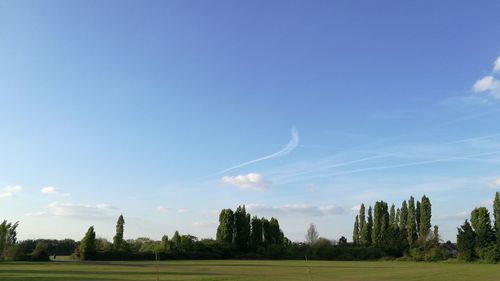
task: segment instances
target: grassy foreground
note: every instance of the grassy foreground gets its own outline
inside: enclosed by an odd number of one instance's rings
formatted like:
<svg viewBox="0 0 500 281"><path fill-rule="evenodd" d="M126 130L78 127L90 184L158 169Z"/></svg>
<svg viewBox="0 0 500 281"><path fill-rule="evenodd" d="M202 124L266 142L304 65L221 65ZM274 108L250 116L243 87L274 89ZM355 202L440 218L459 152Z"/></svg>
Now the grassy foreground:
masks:
<svg viewBox="0 0 500 281"><path fill-rule="evenodd" d="M344 281L384 281L388 280L441 281L496 281L500 280L500 265L474 264L442 263L388 262L362 262L302 261L166 261L158 263L161 280L243 280L247 281L262 280L274 281L284 280L324 281L329 280ZM157 266L155 262L91 262L85 263L73 262L28 263L13 262L11 263L0 263L0 280L36 280L40 281L49 280L65 280L69 281L82 280L156 280L156 274Z"/></svg>

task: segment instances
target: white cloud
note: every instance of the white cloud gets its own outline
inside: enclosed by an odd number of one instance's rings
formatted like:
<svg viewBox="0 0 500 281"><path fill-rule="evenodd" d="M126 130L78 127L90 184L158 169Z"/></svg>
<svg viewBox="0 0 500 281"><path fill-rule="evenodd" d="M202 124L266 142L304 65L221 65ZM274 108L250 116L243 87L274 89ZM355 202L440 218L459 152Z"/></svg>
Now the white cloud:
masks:
<svg viewBox="0 0 500 281"><path fill-rule="evenodd" d="M109 217L116 216L115 211L118 209L108 204L98 204L92 205L86 204L64 203L55 202L48 204L46 211L35 212L26 214L28 216L44 216L44 215L60 217L67 217L90 218L105 218Z"/></svg>
<svg viewBox="0 0 500 281"><path fill-rule="evenodd" d="M166 212L170 210L170 208L165 206L160 205L160 206L157 207L157 211L162 212Z"/></svg>
<svg viewBox="0 0 500 281"><path fill-rule="evenodd" d="M41 189L41 193L52 195L53 195L69 196L70 194L68 193L64 193L58 190L56 187L52 186L46 186Z"/></svg>
<svg viewBox="0 0 500 281"><path fill-rule="evenodd" d="M496 60L494 66L494 70L495 72L500 71L500 55Z"/></svg>
<svg viewBox="0 0 500 281"><path fill-rule="evenodd" d="M22 186L18 185L14 185L16 186L7 186L1 189L0 190L0 198L8 198L12 197L17 193L18 193L22 190Z"/></svg>
<svg viewBox="0 0 500 281"><path fill-rule="evenodd" d="M186 209L183 208L176 210L180 213L185 213L189 212L189 209Z"/></svg>
<svg viewBox="0 0 500 281"><path fill-rule="evenodd" d="M475 82L474 86L473 87L474 91L478 93L488 91L492 91L500 88L500 81L491 76L488 75Z"/></svg>
<svg viewBox="0 0 500 281"><path fill-rule="evenodd" d="M266 188L272 184L272 182L265 179L261 174L255 173L250 173L246 175L230 176L225 176L221 179L223 183L237 186L244 189L248 189L261 190Z"/></svg>
<svg viewBox="0 0 500 281"><path fill-rule="evenodd" d="M290 214L297 215L316 216L333 215L340 214L344 213L344 208L334 205L325 205L315 206L303 204L298 204L275 206L271 206L255 204L249 204L245 206L247 210L255 212L271 214L277 214L286 215Z"/></svg>
<svg viewBox="0 0 500 281"><path fill-rule="evenodd" d="M354 212L359 212L361 208L361 205L355 205L357 206L354 206L350 209Z"/></svg>

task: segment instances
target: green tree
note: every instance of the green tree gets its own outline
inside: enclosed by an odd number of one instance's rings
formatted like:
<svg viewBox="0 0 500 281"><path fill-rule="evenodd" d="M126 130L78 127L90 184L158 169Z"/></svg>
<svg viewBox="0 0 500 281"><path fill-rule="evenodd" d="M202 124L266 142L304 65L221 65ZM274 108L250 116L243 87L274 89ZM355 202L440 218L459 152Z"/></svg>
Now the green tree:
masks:
<svg viewBox="0 0 500 281"><path fill-rule="evenodd" d="M496 192L494 201L493 206L494 224L496 235L496 239L498 244L500 245L500 192Z"/></svg>
<svg viewBox="0 0 500 281"><path fill-rule="evenodd" d="M272 233L269 220L265 219L267 218L262 218L261 221L262 221L263 229L264 244L267 245L273 244L273 240Z"/></svg>
<svg viewBox="0 0 500 281"><path fill-rule="evenodd" d="M172 237L172 246L175 250L179 251L183 248L181 246L182 244L181 237L177 229Z"/></svg>
<svg viewBox="0 0 500 281"><path fill-rule="evenodd" d="M359 245L360 243L360 237L359 224L359 220L357 215L355 218L355 220L353 230L353 242L355 245Z"/></svg>
<svg viewBox="0 0 500 281"><path fill-rule="evenodd" d="M365 217L365 205L363 204L361 204L359 216L360 226L360 241L361 245L366 246L368 246L370 240L368 228L368 224Z"/></svg>
<svg viewBox="0 0 500 281"><path fill-rule="evenodd" d="M494 232L492 226L491 227L490 215L486 207L480 207L474 209L471 213L471 217L470 221L473 228L476 234L476 242L475 244L477 248L483 248L488 246L492 244L495 240L494 236Z"/></svg>
<svg viewBox="0 0 500 281"><path fill-rule="evenodd" d="M83 239L81 240L79 249L80 251L80 259L83 260L89 260L93 258L96 252L96 235L93 226L90 226Z"/></svg>
<svg viewBox="0 0 500 281"><path fill-rule="evenodd" d="M416 239L418 240L420 232L420 227L421 209L421 203L422 202L418 201L416 203L415 213L416 231L417 238Z"/></svg>
<svg viewBox="0 0 500 281"><path fill-rule="evenodd" d="M370 246L373 244L372 238L373 226L373 222L372 207L370 206L369 205L368 214L366 228L366 234L363 235L366 237L367 244L365 245Z"/></svg>
<svg viewBox="0 0 500 281"><path fill-rule="evenodd" d="M317 230L315 225L312 223L311 223L307 231L306 236L306 243L310 245L314 245L318 240L319 238L319 234Z"/></svg>
<svg viewBox="0 0 500 281"><path fill-rule="evenodd" d="M234 226L233 239L233 243L242 248L246 248L249 244L250 240L250 215L246 213L245 205L238 207L234 214Z"/></svg>
<svg viewBox="0 0 500 281"><path fill-rule="evenodd" d="M417 237L416 230L415 208L414 202L414 198L410 197L408 205L408 209L407 228L406 226L407 232L407 238L409 246L412 247L414 246L414 243Z"/></svg>
<svg viewBox="0 0 500 281"><path fill-rule="evenodd" d="M255 216L254 216L251 221L251 245L254 247L258 247L262 245L263 243L263 229L262 220Z"/></svg>
<svg viewBox="0 0 500 281"><path fill-rule="evenodd" d="M375 202L374 211L373 225L372 236L372 241L373 245L378 247L382 246L383 242L384 236L389 225L389 220L388 207L386 202L382 201Z"/></svg>
<svg viewBox="0 0 500 281"><path fill-rule="evenodd" d="M219 225L217 229L216 240L221 242L232 243L233 239L234 225L234 214L232 210L230 209L223 209L220 214L219 217Z"/></svg>
<svg viewBox="0 0 500 281"><path fill-rule="evenodd" d="M458 230L457 238L458 258L467 261L472 261L475 256L474 251L475 253L475 242L476 240L475 233L471 226L466 219L464 223Z"/></svg>
<svg viewBox="0 0 500 281"><path fill-rule="evenodd" d="M389 226L394 226L396 219L395 205L393 204L392 204L390 209L389 216Z"/></svg>
<svg viewBox="0 0 500 281"><path fill-rule="evenodd" d="M169 239L167 235L163 235L161 240L160 247L160 251L164 252L168 252L170 250L170 246Z"/></svg>
<svg viewBox="0 0 500 281"><path fill-rule="evenodd" d="M124 240L124 226L125 222L123 216L124 215L120 215L117 221L116 226L116 233L114 237L113 238L113 247L116 249L121 249L123 248Z"/></svg>
<svg viewBox="0 0 500 281"><path fill-rule="evenodd" d="M396 214L394 222L394 227L398 229L399 229L400 220L401 214L400 208L397 208L396 210Z"/></svg>
<svg viewBox="0 0 500 281"><path fill-rule="evenodd" d="M408 217L408 208L406 200L402 202L402 204L400 214L399 228L406 233Z"/></svg>
<svg viewBox="0 0 500 281"><path fill-rule="evenodd" d="M429 198L424 195L421 199L420 210L420 217L418 218L420 222L418 225L419 225L419 236L422 241L426 240L430 230L431 226L431 218L432 214L431 209L431 204Z"/></svg>
<svg viewBox="0 0 500 281"><path fill-rule="evenodd" d="M279 224L278 220L276 218L272 217L269 222L269 227L271 234L272 239L271 237L272 244L283 244L284 240L284 236Z"/></svg>

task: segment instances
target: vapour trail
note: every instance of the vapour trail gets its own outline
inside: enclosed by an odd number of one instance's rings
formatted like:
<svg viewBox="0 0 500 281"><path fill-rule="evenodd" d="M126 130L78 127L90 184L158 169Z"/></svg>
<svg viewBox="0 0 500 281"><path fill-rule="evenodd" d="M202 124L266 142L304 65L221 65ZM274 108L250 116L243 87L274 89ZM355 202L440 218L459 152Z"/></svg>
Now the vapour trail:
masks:
<svg viewBox="0 0 500 281"><path fill-rule="evenodd" d="M287 145L284 147L279 151L266 156L261 157L250 161L244 162L221 171L217 174L222 174L235 169L239 168L262 161L271 159L281 157L288 154L294 150L299 144L299 135L297 129L294 127L292 127L291 132L291 138Z"/></svg>

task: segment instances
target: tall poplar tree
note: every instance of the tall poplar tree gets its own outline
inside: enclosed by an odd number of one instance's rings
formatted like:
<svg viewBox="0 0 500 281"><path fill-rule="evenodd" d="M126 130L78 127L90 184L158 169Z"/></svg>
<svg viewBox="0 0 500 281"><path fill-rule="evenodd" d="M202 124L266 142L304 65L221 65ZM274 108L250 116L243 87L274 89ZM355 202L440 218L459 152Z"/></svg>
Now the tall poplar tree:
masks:
<svg viewBox="0 0 500 281"><path fill-rule="evenodd" d="M422 241L426 240L430 230L431 226L431 215L432 217L431 204L429 198L424 195L421 199L420 210L420 217L418 218L420 222L418 225L419 225L419 236Z"/></svg>
<svg viewBox="0 0 500 281"><path fill-rule="evenodd" d="M356 216L355 219L353 230L353 242L355 245L359 245L360 243L360 238L359 221L358 216Z"/></svg>
<svg viewBox="0 0 500 281"><path fill-rule="evenodd" d="M114 237L113 238L113 247L116 249L121 249L123 248L124 240L124 226L125 222L123 216L124 215L120 215L117 221L116 226L116 233Z"/></svg>
<svg viewBox="0 0 500 281"><path fill-rule="evenodd" d="M251 221L251 245L254 247L258 247L262 245L263 243L263 231L262 220L255 216L254 216Z"/></svg>
<svg viewBox="0 0 500 281"><path fill-rule="evenodd" d="M421 208L421 202L417 200L416 204L415 213L416 230L417 240L419 237L420 226Z"/></svg>
<svg viewBox="0 0 500 281"><path fill-rule="evenodd" d="M250 215L246 213L245 205L238 207L234 214L234 220L233 243L240 247L244 248L249 245L250 237Z"/></svg>
<svg viewBox="0 0 500 281"><path fill-rule="evenodd" d="M476 241L475 246L479 248L487 247L493 243L495 239L493 229L491 225L490 215L486 207L480 207L475 209L471 213L471 217L470 221L473 228L476 234Z"/></svg>
<svg viewBox="0 0 500 281"><path fill-rule="evenodd" d="M496 234L496 239L498 244L500 245L500 192L496 192L495 197L493 204L493 205L494 225Z"/></svg>
<svg viewBox="0 0 500 281"><path fill-rule="evenodd" d="M96 252L96 235L93 226L90 226L83 239L81 240L79 248L80 252L80 259L83 260L89 260L93 258Z"/></svg>
<svg viewBox="0 0 500 281"><path fill-rule="evenodd" d="M234 214L232 210L230 209L223 209L220 214L219 217L219 225L217 229L216 240L221 242L232 243L233 239L234 225Z"/></svg>
<svg viewBox="0 0 500 281"><path fill-rule="evenodd" d="M361 204L359 216L360 220L360 241L361 245L365 246L369 245L370 238L369 237L368 224L365 217L366 216L365 211L365 205L363 204Z"/></svg>
<svg viewBox="0 0 500 281"><path fill-rule="evenodd" d="M366 246L367 245L369 246L373 245L372 237L373 227L373 221L372 208L373 207L369 206L367 218L366 231L366 235L365 235L367 242Z"/></svg>
<svg viewBox="0 0 500 281"><path fill-rule="evenodd" d="M393 227L396 219L395 205L393 204L392 204L390 209L389 218L389 226Z"/></svg>
<svg viewBox="0 0 500 281"><path fill-rule="evenodd" d="M408 210L407 227L406 226L407 232L407 238L409 246L412 247L414 246L414 243L417 237L416 230L416 229L415 208L413 195L409 200L408 206Z"/></svg>

